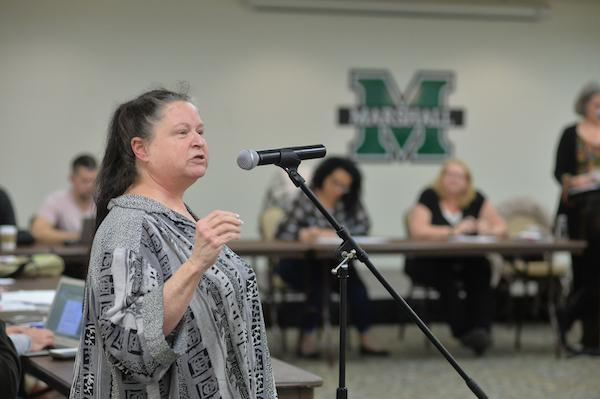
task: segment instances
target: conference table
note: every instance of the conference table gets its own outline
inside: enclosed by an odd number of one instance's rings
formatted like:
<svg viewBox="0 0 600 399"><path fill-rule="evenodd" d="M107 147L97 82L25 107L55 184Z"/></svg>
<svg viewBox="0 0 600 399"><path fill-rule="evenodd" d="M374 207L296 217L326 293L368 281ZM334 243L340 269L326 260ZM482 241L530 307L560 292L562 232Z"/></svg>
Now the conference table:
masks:
<svg viewBox="0 0 600 399"><path fill-rule="evenodd" d="M374 240L361 244L362 248L371 255L407 255L435 257L462 256L478 256L490 253L496 253L501 255L522 256L542 255L557 252L581 253L586 246L586 242L579 240L553 240L533 241L508 239L504 240L477 242L435 241L413 240L391 238L387 239ZM267 241L263 240L243 239L228 244L231 249L241 256L313 257L325 259L332 257L339 245L333 243L314 243L310 244L277 240ZM71 246L57 245L32 245L34 246L18 247L14 251L0 252L0 255L12 255L29 256L39 253L49 253L56 254L66 260L88 260L90 248L86 245L75 245Z"/></svg>
<svg viewBox="0 0 600 399"><path fill-rule="evenodd" d="M580 253L586 248L586 242L578 240L548 240L532 241L507 239L503 240L477 242L476 240L463 242L455 241L437 241L411 240L390 238L382 240L370 240L360 245L366 252L373 255L406 255L432 257L446 257L479 256L491 253L514 256L531 256L564 251L574 253ZM232 250L241 256L313 257L321 259L331 258L339 246L335 243L314 243L310 244L284 241L244 240L238 240L228 244Z"/></svg>
<svg viewBox="0 0 600 399"><path fill-rule="evenodd" d="M318 387L322 385L322 379L316 375L275 358L272 358L273 373L276 387L279 399L312 399L314 395L314 388ZM49 386L61 394L68 397L74 372L74 360L54 360L50 356L30 357L25 357L22 357L23 368L25 372L43 381Z"/></svg>
<svg viewBox="0 0 600 399"><path fill-rule="evenodd" d="M314 388L321 386L323 382L321 378L316 375L275 358L271 358L276 388L280 399L313 399ZM68 397L73 376L74 360L55 360L48 356L31 357L23 356L22 361L24 372L44 381L49 387ZM40 278L16 278L15 283L4 288L12 291L23 290L54 289L58 285L59 277L44 277Z"/></svg>
<svg viewBox="0 0 600 399"><path fill-rule="evenodd" d="M578 240L519 240L515 239L495 240L479 240L475 239L462 241L425 241L390 238L379 238L374 237L360 245L369 255L396 255L430 257L449 257L482 256L489 254L496 254L517 259L532 256L541 256L547 261L550 268L548 282L552 294L555 289L555 282L552 278L552 254L558 252L580 253L586 248L586 242ZM253 240L245 239L231 242L228 246L240 256L249 258L264 257L320 259L331 259L337 251L339 244L334 242L314 243L309 244L300 242ZM89 257L90 247L85 245L65 246L51 246L35 245L30 247L20 247L9 253L0 253L0 255L9 254L28 256L41 252L52 253L62 257L67 261L86 261ZM555 304L554 299L555 295L549 295L550 299L548 305L551 323L556 329ZM557 335L556 340L557 355L560 353L560 344ZM329 323L326 316L328 312L324 311L325 322Z"/></svg>
<svg viewBox="0 0 600 399"><path fill-rule="evenodd" d="M89 258L90 246L82 244L70 245L54 245L34 244L36 245L24 246L20 246L11 251L0 251L0 255L7 255L24 256L26 257L44 253L57 255L63 258L65 262L72 261L87 262Z"/></svg>
<svg viewBox="0 0 600 399"><path fill-rule="evenodd" d="M478 256L494 253L506 256L521 257L541 255L547 260L552 268L551 254L557 252L581 253L586 247L585 241L563 240L531 241L517 240L505 240L481 242L423 241L396 239L371 240L360 245L370 255L403 255L433 257ZM253 240L239 240L228 244L238 255L245 257L275 257L325 259L331 259L339 245L333 242L308 244L293 242ZM273 358L273 368L280 399L300 398L305 399L312 398L314 388L322 384L322 379L309 372L283 362ZM73 360L62 361L54 360L47 356L23 358L24 367L27 372L39 378L62 394L68 395L73 374ZM51 253L62 257L67 261L88 261L90 250L89 246L80 245L70 246L55 246L35 245L30 247L20 247L13 251L1 253L0 255L10 255L31 256L37 253ZM17 279L19 288L37 288L51 284L50 280ZM557 323L551 308L551 323ZM557 351L560 350L557 339Z"/></svg>

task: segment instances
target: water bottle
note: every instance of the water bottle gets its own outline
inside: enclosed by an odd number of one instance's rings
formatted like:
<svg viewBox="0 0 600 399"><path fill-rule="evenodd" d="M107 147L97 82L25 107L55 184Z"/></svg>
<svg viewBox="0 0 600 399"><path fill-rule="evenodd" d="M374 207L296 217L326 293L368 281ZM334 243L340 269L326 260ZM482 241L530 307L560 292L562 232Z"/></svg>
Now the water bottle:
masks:
<svg viewBox="0 0 600 399"><path fill-rule="evenodd" d="M556 240L565 240L569 239L568 231L567 216L566 214L559 214L556 219L555 227L554 236Z"/></svg>

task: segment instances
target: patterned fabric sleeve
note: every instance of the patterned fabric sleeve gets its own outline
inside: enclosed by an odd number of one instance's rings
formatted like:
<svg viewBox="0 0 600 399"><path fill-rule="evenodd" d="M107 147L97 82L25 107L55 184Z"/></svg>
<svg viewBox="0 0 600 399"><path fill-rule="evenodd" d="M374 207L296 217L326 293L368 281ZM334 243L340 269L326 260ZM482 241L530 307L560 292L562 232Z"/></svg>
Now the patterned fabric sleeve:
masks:
<svg viewBox="0 0 600 399"><path fill-rule="evenodd" d="M356 235L361 236L368 235L370 228L371 224L370 219L364 207L359 203L354 213L348 215L347 227L352 235Z"/></svg>
<svg viewBox="0 0 600 399"><path fill-rule="evenodd" d="M300 230L308 226L307 218L310 208L307 207L301 195L298 195L293 201L290 206L286 211L286 213L282 221L280 222L276 236L278 240L294 241L298 240Z"/></svg>
<svg viewBox="0 0 600 399"><path fill-rule="evenodd" d="M95 312L98 316L104 351L108 360L117 368L137 381L146 383L158 381L177 358L185 349L185 339L181 322L167 339L163 334L163 275L160 270L160 261L150 256L143 256L133 251L118 247L112 252L104 255L97 283L93 288Z"/></svg>

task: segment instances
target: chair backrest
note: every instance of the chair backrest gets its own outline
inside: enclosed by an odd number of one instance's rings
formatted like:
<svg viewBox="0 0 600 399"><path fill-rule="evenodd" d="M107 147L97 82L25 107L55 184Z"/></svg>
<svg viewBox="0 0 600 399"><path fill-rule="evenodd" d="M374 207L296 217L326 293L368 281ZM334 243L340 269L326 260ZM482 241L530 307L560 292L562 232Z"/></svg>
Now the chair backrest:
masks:
<svg viewBox="0 0 600 399"><path fill-rule="evenodd" d="M498 212L507 222L509 236L514 237L534 225L545 233L550 233L551 229L551 221L545 209L535 200L527 197L518 197L505 201L498 205Z"/></svg>
<svg viewBox="0 0 600 399"><path fill-rule="evenodd" d="M403 214L403 221L405 229L405 234L408 239L412 238L411 237L410 226L410 216L413 209L412 207L407 209L406 209Z"/></svg>
<svg viewBox="0 0 600 399"><path fill-rule="evenodd" d="M279 224L285 215L285 213L283 209L276 207L271 207L264 210L259 219L260 229L261 238L265 240L274 240Z"/></svg>

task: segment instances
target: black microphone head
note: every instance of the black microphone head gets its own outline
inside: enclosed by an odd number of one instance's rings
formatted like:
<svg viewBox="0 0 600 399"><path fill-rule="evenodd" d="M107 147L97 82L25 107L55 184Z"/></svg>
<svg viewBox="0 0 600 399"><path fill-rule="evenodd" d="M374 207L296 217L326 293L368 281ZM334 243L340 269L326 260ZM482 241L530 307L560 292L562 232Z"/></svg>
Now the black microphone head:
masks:
<svg viewBox="0 0 600 399"><path fill-rule="evenodd" d="M239 167L246 170L250 170L254 168L258 165L259 159L259 154L254 150L250 150L247 149L240 151L240 152L237 158L237 163Z"/></svg>

